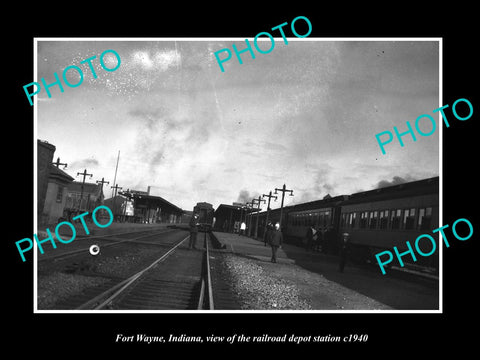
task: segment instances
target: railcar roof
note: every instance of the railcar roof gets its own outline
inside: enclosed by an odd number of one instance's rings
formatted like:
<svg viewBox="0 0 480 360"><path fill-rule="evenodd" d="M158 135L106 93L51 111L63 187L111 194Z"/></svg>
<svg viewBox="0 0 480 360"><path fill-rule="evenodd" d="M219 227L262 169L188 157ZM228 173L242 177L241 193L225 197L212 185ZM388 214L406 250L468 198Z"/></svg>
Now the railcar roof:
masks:
<svg viewBox="0 0 480 360"><path fill-rule="evenodd" d="M364 202L380 201L381 200L398 198L430 194L439 194L439 176L430 178L381 188L355 193L349 196L349 199L342 203L342 205L346 205Z"/></svg>

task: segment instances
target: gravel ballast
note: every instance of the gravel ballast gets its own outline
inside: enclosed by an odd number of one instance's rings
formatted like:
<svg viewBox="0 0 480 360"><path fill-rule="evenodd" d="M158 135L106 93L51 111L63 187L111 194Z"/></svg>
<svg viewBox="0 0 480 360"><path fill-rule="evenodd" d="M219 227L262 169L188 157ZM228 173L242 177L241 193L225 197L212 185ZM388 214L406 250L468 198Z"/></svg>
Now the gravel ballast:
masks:
<svg viewBox="0 0 480 360"><path fill-rule="evenodd" d="M273 273L267 273L264 268L256 263L256 261L250 259L232 255L227 255L224 259L226 267L230 273L232 278L232 289L241 300L241 304L242 310L307 310L311 309L310 305L304 300L300 298L298 289L295 284L278 277Z"/></svg>

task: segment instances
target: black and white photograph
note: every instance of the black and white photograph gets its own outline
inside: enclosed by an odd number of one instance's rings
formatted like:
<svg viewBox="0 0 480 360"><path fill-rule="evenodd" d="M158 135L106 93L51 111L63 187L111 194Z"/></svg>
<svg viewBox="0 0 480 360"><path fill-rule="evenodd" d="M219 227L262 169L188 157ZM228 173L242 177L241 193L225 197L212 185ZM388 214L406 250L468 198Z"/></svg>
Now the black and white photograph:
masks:
<svg viewBox="0 0 480 360"><path fill-rule="evenodd" d="M425 256L438 242L421 241L416 251L388 261L374 256L386 250L384 257L408 250L407 241L439 227L439 131L435 131L440 109L440 39L300 39L265 38L267 40L118 40L36 39L39 92L36 96L37 126L37 235L44 253L37 252L37 310L178 310L349 311L439 310L441 305L438 252ZM389 143L375 134L396 127L402 133ZM237 53L243 64L233 58L219 67L222 49ZM435 122L414 120L424 113L430 113ZM52 231L52 240L44 241L46 227ZM273 48L269 54L258 53L255 48ZM64 74L57 85L53 73ZM407 121L416 127L409 132Z"/></svg>
<svg viewBox="0 0 480 360"><path fill-rule="evenodd" d="M13 274L11 292L19 320L43 344L51 334L70 347L89 342L119 351L211 346L228 350L261 346L301 349L376 349L380 344L394 346L470 341L472 334L447 334L446 329L459 328L470 311L474 286L477 216L470 206L475 197L474 141L478 102L472 85L476 76L470 75L473 55L465 45L471 37L468 26L450 31L448 26L423 28L414 10L410 21L379 18L380 26L374 26L374 16L328 26L323 13L291 10L268 15L210 17L176 23L173 18L148 27L145 21L124 21L97 28L34 29L21 37L21 56L12 71L18 119L11 120L19 139L8 170L21 169L21 191L11 203L7 251Z"/></svg>

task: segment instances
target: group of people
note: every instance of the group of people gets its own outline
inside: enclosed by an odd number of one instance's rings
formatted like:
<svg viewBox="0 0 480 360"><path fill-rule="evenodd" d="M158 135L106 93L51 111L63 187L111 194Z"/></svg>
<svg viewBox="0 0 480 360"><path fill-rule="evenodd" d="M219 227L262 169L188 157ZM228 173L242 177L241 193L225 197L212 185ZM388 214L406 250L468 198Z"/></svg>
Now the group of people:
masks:
<svg viewBox="0 0 480 360"><path fill-rule="evenodd" d="M334 236L333 229L328 227L316 230L314 226L310 226L307 231L306 236L306 251L321 251L325 249L325 246L329 239L330 235ZM264 234L264 245L270 244L272 252L271 260L272 264L277 262L277 254L278 248L281 248L284 240L283 235L278 222L274 225L270 222L266 225L266 230ZM349 241L350 235L346 233L341 234L339 271L343 273L349 250ZM196 244L198 229L197 230L199 214L194 213L190 222L190 239L189 248L196 249ZM246 231L241 226L241 230Z"/></svg>
<svg viewBox="0 0 480 360"><path fill-rule="evenodd" d="M326 252L326 248L328 243L332 241L331 236L334 236L332 227L331 226L320 228L315 228L313 225L308 228L305 236L306 240L305 243L305 247L306 251Z"/></svg>
<svg viewBox="0 0 480 360"><path fill-rule="evenodd" d="M317 229L312 225L307 229L305 249L308 251L319 251L325 252L328 243L332 241L335 235L332 227L321 228ZM339 267L339 271L343 273L349 252L349 246L350 234L346 233L342 233L341 237L339 253L340 257Z"/></svg>

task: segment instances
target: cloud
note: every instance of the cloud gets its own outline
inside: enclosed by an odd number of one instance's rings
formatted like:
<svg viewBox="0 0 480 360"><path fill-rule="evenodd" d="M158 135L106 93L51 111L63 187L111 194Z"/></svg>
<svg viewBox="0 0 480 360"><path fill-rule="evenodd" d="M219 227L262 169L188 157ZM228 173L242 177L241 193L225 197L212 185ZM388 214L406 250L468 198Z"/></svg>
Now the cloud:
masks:
<svg viewBox="0 0 480 360"><path fill-rule="evenodd" d="M77 160L73 162L70 164L68 164L69 168L73 168L71 169L82 167L95 167L100 165L99 161L97 159L93 158L84 158L86 159Z"/></svg>
<svg viewBox="0 0 480 360"><path fill-rule="evenodd" d="M262 195L257 192L253 192L251 193L247 190L241 190L237 198L237 202L244 203L250 202L253 200L251 199L258 198L260 195Z"/></svg>
<svg viewBox="0 0 480 360"><path fill-rule="evenodd" d="M334 186L330 180L331 176L331 168L323 168L316 171L313 188L315 194L321 195L322 197L328 194L331 194L335 192Z"/></svg>
<svg viewBox="0 0 480 360"><path fill-rule="evenodd" d="M378 182L375 188L379 189L380 188L402 184L408 182L415 181L416 179L409 175L408 175L403 178L399 176L394 176L391 181L386 180L382 180Z"/></svg>
<svg viewBox="0 0 480 360"><path fill-rule="evenodd" d="M166 50L164 51L157 51L152 54L148 51L137 51L133 52L130 59L132 66L138 66L144 70L157 70L166 71L169 67L178 66L181 61L181 55L175 50Z"/></svg>

